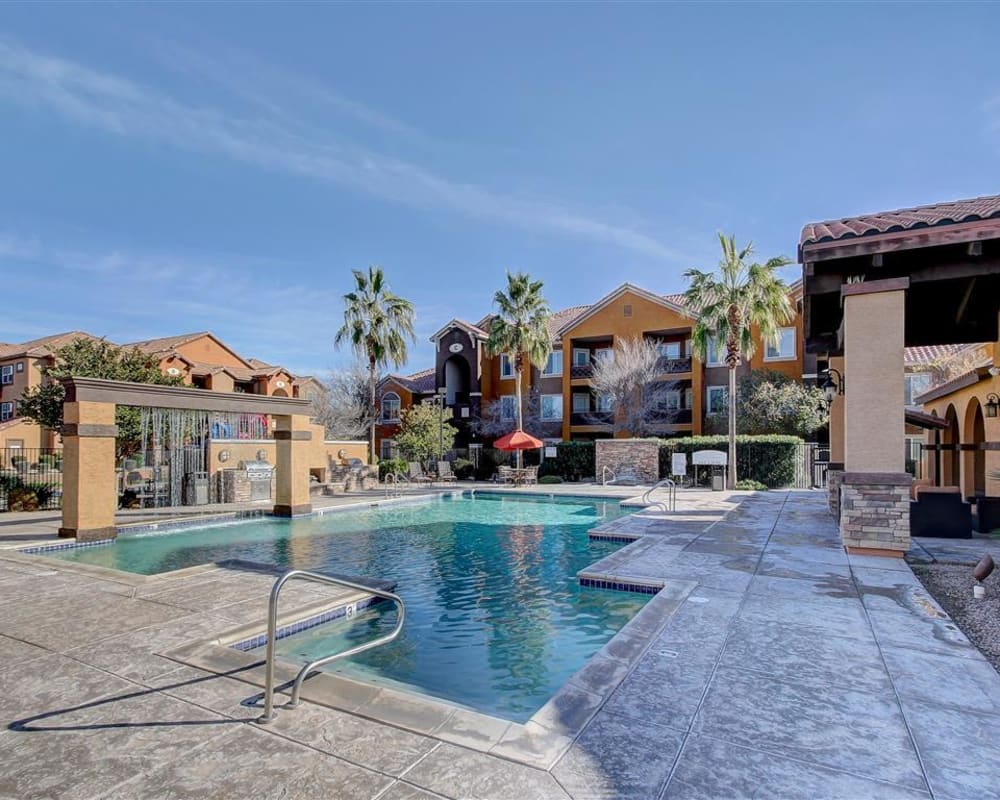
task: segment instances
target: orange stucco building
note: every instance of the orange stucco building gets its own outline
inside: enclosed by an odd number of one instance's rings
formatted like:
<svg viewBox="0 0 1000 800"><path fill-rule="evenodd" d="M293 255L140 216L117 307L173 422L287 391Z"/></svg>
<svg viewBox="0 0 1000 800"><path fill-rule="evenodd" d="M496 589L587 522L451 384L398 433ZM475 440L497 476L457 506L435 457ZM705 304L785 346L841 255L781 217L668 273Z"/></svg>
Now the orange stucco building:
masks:
<svg viewBox="0 0 1000 800"><path fill-rule="evenodd" d="M613 408L592 389L593 366L599 359L612 357L615 343L634 338L654 341L661 353L659 382L664 383L663 408L656 410L656 432L663 436L697 435L704 431L707 419L722 411L728 380L727 367L716 358L705 363L692 351L691 336L694 320L684 305L683 295L662 295L625 283L593 304L568 308L553 313L549 325L553 352L546 367L526 370L522 378L523 397L535 397L537 415L549 442L629 436L628 430L615 430ZM407 376L391 375L380 383L381 415L378 436L381 456L390 456L401 409L441 396L443 404L452 409L454 422L459 431L457 447L480 447L491 438L478 434L475 422L488 413L513 418L516 400L513 366L506 355L490 357L485 348L492 317L488 315L475 323L455 318L431 337L436 349L435 366ZM781 371L797 381L817 378L817 359L804 355L800 309L801 283L790 287L794 316L782 330L781 344L764 346L757 336L757 353L739 372L763 368Z"/></svg>

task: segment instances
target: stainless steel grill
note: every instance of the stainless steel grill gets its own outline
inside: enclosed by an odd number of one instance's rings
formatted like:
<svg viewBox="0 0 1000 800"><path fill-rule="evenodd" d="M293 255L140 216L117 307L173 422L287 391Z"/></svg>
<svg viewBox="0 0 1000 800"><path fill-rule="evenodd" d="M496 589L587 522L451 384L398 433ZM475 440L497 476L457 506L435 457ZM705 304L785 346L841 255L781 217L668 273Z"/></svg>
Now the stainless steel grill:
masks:
<svg viewBox="0 0 1000 800"><path fill-rule="evenodd" d="M253 461L245 461L240 465L247 473L250 486L250 497L251 501L271 499L271 484L274 467L264 459L258 459Z"/></svg>

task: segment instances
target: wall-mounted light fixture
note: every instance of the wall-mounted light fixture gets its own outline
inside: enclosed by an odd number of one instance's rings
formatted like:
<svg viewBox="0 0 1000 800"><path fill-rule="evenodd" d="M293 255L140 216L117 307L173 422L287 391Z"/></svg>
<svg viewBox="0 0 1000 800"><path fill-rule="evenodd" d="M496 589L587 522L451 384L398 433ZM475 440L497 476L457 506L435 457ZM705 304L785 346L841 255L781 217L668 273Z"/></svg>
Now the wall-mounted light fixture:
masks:
<svg viewBox="0 0 1000 800"><path fill-rule="evenodd" d="M991 393L986 396L985 412L985 416L991 418L996 418L1000 409L1000 397L995 393Z"/></svg>
<svg viewBox="0 0 1000 800"><path fill-rule="evenodd" d="M843 395L845 391L845 380L842 374L835 368L824 369L825 379L820 387L823 392L828 406L832 405L834 398L838 395ZM836 380L833 379L835 374Z"/></svg>

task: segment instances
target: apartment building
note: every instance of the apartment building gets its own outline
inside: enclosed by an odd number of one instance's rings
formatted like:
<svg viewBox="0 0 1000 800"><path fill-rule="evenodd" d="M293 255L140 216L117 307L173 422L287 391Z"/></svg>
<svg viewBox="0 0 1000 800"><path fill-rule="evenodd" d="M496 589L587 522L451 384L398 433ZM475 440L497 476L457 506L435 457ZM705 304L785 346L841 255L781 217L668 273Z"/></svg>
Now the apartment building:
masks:
<svg viewBox="0 0 1000 800"><path fill-rule="evenodd" d="M213 391L250 393L282 397L297 397L301 388L319 384L312 378L300 383L286 368L242 356L211 333L205 331L124 344L124 348L137 348L156 362L163 373L180 378L184 384ZM70 331L16 344L0 344L0 448L41 448L59 446L56 432L44 429L18 416L18 402L28 388L39 385L44 379L44 367L53 363L58 350L80 339L98 340L93 334L81 331Z"/></svg>
<svg viewBox="0 0 1000 800"><path fill-rule="evenodd" d="M522 393L547 441L589 440L629 435L628 431L615 429L615 410L610 400L593 391L593 368L600 360L613 357L615 343L632 338L652 340L660 351L657 404L651 411L653 428L661 437L703 434L708 420L724 412L729 373L719 347L703 362L692 349L691 338L694 320L681 295L660 295L626 283L591 305L570 307L552 314L549 324L553 352L543 369L531 368L522 375ZM479 423L484 414L513 420L516 409L514 366L507 354L490 357L485 348L492 317L488 315L475 323L455 318L431 337L436 352L435 365L410 376L390 375L380 383L381 412L378 434L382 456L390 456L401 409L420 402L440 402L453 411L453 423L458 430L457 448L483 446L493 437L483 435ZM739 368L739 375L755 369L777 370L796 380L814 380L824 365L804 353L800 310L801 283L790 287L794 317L782 330L779 344L757 342L755 356Z"/></svg>

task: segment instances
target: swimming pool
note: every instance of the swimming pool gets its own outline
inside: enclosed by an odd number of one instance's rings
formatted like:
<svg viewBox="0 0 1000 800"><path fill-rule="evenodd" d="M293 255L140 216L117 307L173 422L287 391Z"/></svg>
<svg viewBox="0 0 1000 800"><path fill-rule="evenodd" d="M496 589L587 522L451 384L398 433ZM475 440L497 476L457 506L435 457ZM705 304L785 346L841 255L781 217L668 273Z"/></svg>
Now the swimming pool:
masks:
<svg viewBox="0 0 1000 800"><path fill-rule="evenodd" d="M650 595L581 587L575 573L623 545L605 541L590 541L587 532L596 525L624 514L618 502L566 497L546 498L478 493L444 498L421 504L389 505L288 520L273 518L178 533L120 537L114 544L55 552L52 557L151 574L227 558L241 558L294 568L393 580L408 608L402 637L388 645L326 668L379 683L397 684L513 721L525 721L644 605ZM277 642L278 653L303 661L333 652L345 644L373 637L393 626L395 610L384 604L359 613L351 620L332 623L294 634Z"/></svg>

